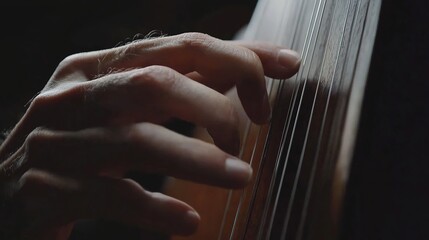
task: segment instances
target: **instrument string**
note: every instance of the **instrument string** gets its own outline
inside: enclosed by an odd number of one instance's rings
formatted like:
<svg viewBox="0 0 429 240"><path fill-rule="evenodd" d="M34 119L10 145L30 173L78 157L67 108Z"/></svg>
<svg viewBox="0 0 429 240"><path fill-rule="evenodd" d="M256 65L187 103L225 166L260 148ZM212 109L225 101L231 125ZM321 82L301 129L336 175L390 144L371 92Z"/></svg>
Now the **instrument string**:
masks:
<svg viewBox="0 0 429 240"><path fill-rule="evenodd" d="M307 146L309 133L310 133L310 128L313 120L313 116L317 97L319 93L320 85L321 80L323 71L321 71L318 78L317 83L315 95L313 99L312 107L310 115L308 124L307 125L305 137L300 157L299 164L296 177L294 183L291 197L290 201L292 205L295 199L297 186L299 181L301 177L301 168L304 160L305 150ZM317 148L320 149L320 142L322 135L323 131L323 127L326 121L326 116L330 98L332 92L332 88L335 75L337 70L340 53L341 48L338 48L335 61L335 67L333 71L329 86L328 94L327 103L325 107L323 116L322 123L319 134ZM304 218L300 217L300 224L298 230L298 234L296 239L301 239L302 235L303 223ZM339 46L341 46L344 38L344 34L346 26L346 20L342 29L342 37L340 41ZM285 224L283 228L284 233L287 228L287 224L290 218L290 211L286 218ZM313 162L311 171L314 173L316 164L318 158L316 157ZM324 66L326 59L327 50L325 50L321 66ZM350 1L348 1L348 6L347 15L349 14L350 8ZM303 211L306 211L306 206L304 205ZM330 30L331 34L332 25L331 23ZM312 183L310 180L310 184L312 187ZM301 212L301 217L303 213L305 212Z"/></svg>
<svg viewBox="0 0 429 240"><path fill-rule="evenodd" d="M303 162L303 152L306 146L307 139L309 131L309 126L311 125L311 121L314 110L315 102L320 84L320 79L322 71L321 71L317 80L315 81L317 82L315 95L313 99L312 108L310 112L310 116L306 131L305 138L301 152L301 155L298 164L295 177L293 182L291 194L288 202L287 211L285 219L283 223L281 238L282 239L286 238L286 235L294 203L295 196L300 175L301 169ZM319 25L317 29L317 33L315 38L314 47L317 45L317 42L321 28L322 20L321 20L324 16L326 9L327 1L323 1L323 9L321 15L320 13L320 18ZM304 92L301 96L300 102L298 108L297 114L295 118L294 129L296 128L296 124L298 120L300 111L302 106L302 101L304 96ZM290 150L293 143L294 138L294 134L292 134L287 155L286 158L288 159L290 156ZM325 49L323 56L321 66L323 66L326 58L327 51ZM305 83L306 83L309 77L310 68L306 74ZM313 50L312 57L312 62L315 53ZM314 65L311 62L309 65L310 66ZM303 90L305 90L305 85Z"/></svg>
<svg viewBox="0 0 429 240"><path fill-rule="evenodd" d="M260 141L264 141L264 145L263 149L265 149L268 144L269 138L268 136L262 136L263 134L261 133L262 127L259 127L255 142L250 159L250 164L253 168L253 164L255 156L256 147ZM247 191L241 191L240 199L237 210L235 215L234 222L232 230L230 234L230 239L232 239L235 233L235 229L239 214L241 210L243 201L245 199ZM252 196L255 196L258 188L258 184L262 168L263 161L259 161L259 166L257 167L258 171L256 172L255 183L252 188ZM270 78L266 78L267 83L267 87L269 98L269 100L272 94L275 84L273 84L274 79ZM261 15L266 17L266 7L268 4L266 1L266 4ZM258 29L262 29L259 27L254 31L255 35L253 37L254 40L257 40L256 37ZM268 133L269 133L272 125L270 121L267 126L268 128ZM287 15L283 14L280 22L283 22ZM276 32L274 39L278 39L279 32ZM286 3L283 7L284 8L288 7ZM278 43L280 42L275 40L274 43ZM259 25L263 21L258 21ZM250 209L252 204L250 204L249 207ZM278 95L274 97L278 98ZM284 10L281 12L285 12Z"/></svg>
<svg viewBox="0 0 429 240"><path fill-rule="evenodd" d="M309 53L315 50L310 50L311 46L311 42L313 41L317 20L319 17L321 9L322 1L315 1L313 7L312 11L308 30L306 34L302 59L301 68L296 77L297 80L303 79L304 71L307 65L307 62L312 62L312 58L309 59ZM282 137L281 148L279 149L277 163L280 163L281 159L281 153L283 152L286 145L285 142L287 141L286 136L289 129L291 127L292 117L293 114L289 113L288 116L287 122L283 130ZM283 166L281 173L279 183L280 181L279 187L277 190L273 208L272 212L275 213L278 206L279 196L279 190L280 190L284 180L287 165L288 165L288 154L284 161ZM297 100L299 94L299 83L295 85L298 89L294 92L292 103L293 108L295 108ZM272 214L269 223L267 234L269 239L274 220L274 214ZM296 126L296 118L294 125L292 128L292 136L294 135L294 131ZM301 92L301 97L303 94L305 89L306 79L304 81L304 87ZM291 141L290 139L288 147L287 154L290 152ZM276 168L276 172L280 171Z"/></svg>
<svg viewBox="0 0 429 240"><path fill-rule="evenodd" d="M272 197L272 193L274 189L275 181L276 180L279 167L279 158L277 157L275 163L274 169L272 175L270 185L269 185L266 203L263 211L261 223L258 230L258 240L262 237L264 227L266 223L268 216L269 208ZM289 44L283 43L285 45L289 45L293 49L298 50L300 49L295 49L298 36L298 27L302 21L303 17L304 5L302 1L298 1L297 4L299 4L298 11L297 21L294 22L293 29L292 39ZM276 98L274 104L276 107L280 102L280 97L282 96L285 82L283 79L279 84ZM289 82L294 82L291 97L292 98L297 92L296 84L297 80L296 75L292 78L287 80ZM282 38L285 34L280 31L277 31L276 42L282 42ZM286 116L290 116L290 113L293 107L293 101L289 101L288 107L287 111ZM272 132L271 127L268 132L268 141L264 144L264 149L267 150L268 148L270 136ZM284 146L282 144L284 138L283 137L285 134L285 129L288 124L285 124L282 131L280 146ZM281 152L281 148L279 146L276 157ZM286 26L286 24L283 22L281 26L283 30ZM266 160L266 150L262 158ZM286 17L286 14L282 15ZM307 41L307 39L304 40Z"/></svg>
<svg viewBox="0 0 429 240"><path fill-rule="evenodd" d="M248 39L255 39L256 36L259 28L260 30L261 28L260 26L262 21L258 20L259 21L254 21L250 23L245 31L246 37ZM222 221L221 226L218 237L218 240L222 240L222 233L224 230L226 218L230 208L231 204L232 196L235 190L229 190L228 192L227 203ZM241 192L240 197L240 201L236 211L233 224L232 229L228 238L232 239L236 226L237 218L240 211L242 202L245 194L245 190L240 190ZM248 120L243 135L243 139L248 140L249 132L252 125ZM262 9L262 15L265 12L268 5L268 0L263 1L261 0L256 4L262 4L262 7L256 6ZM246 141L245 141L240 150L239 157L242 158L244 151L244 147L247 146ZM255 150L256 146L255 144L252 151L252 156ZM252 158L249 163L252 167L253 157L251 157ZM261 14L261 12L258 13Z"/></svg>
<svg viewBox="0 0 429 240"><path fill-rule="evenodd" d="M324 127L326 123L326 119L331 98L333 90L333 86L335 74L335 72L330 83L328 96L327 103L324 110L323 116L322 123L317 144L316 155L315 153L316 159L312 166L309 184L306 193L304 200L304 207L301 214L301 219L298 230L298 239L302 239L304 231L304 223L307 216L307 212L310 200L315 179L315 174L318 164L317 160L318 160L317 156L319 156L321 148L322 138L324 134ZM352 12L353 16L351 25L353 29L357 21L357 12L361 9L362 1L354 1L355 4L354 7L348 9L348 16L351 9L358 9ZM345 70L344 67L340 75L342 77ZM365 8L365 14L366 15L369 4ZM346 25L344 28L342 40L344 40L344 34ZM347 51L345 59L348 59L348 55L349 51ZM347 48L349 48L351 40L347 44ZM338 57L336 60L336 65L338 62ZM349 7L351 4L349 1Z"/></svg>
<svg viewBox="0 0 429 240"><path fill-rule="evenodd" d="M304 200L304 207L301 214L301 219L298 230L298 239L301 239L304 231L304 223L306 219L309 202L311 197L314 183L315 176L319 158L319 154L321 149L322 138L324 134L324 130L326 122L326 118L327 116L331 98L333 90L334 80L337 69L339 57L340 56L339 52L341 49L339 47L337 57L335 64L335 69L329 86L327 103L326 104L323 115L322 124L320 130L319 137L317 143L317 147L315 156L315 160L312 166L310 177L309 186L308 186ZM351 26L354 26L356 19L356 11L350 11L353 9L360 9L361 1L355 1L355 4L357 4L357 8L351 6L351 2L349 0L348 5L347 16L354 13L352 20ZM344 24L340 47L343 42L345 37L345 34L347 23L345 20ZM349 47L350 41L347 44L347 48ZM344 72L344 67L341 71Z"/></svg>
<svg viewBox="0 0 429 240"><path fill-rule="evenodd" d="M327 6L328 0L315 0L303 47L301 70L288 82L294 81L292 93L292 101L289 101L286 117L286 121L282 129L280 143L270 184L262 215L261 223L258 228L258 239L261 239L269 216L269 225L265 240L270 238L281 195L284 189L284 183L286 171L291 155L291 147L297 140L297 123L303 109L303 101L305 90L309 91L306 81L315 81L316 86L312 101L304 137L292 186L281 233L281 238L285 239L293 211L294 217L296 209L292 208L296 205L298 186L308 179L308 184L304 190L299 196L303 196L303 204L299 214L299 221L295 239L302 239L310 200L313 193L313 188L320 158L319 156L322 148L322 143L326 130L328 111L332 108L331 100L336 83L342 81L341 77L344 73L346 64L339 62L343 49L348 49L352 42L346 40L346 27L350 25L352 29L355 24L357 12L352 9L360 9L362 2L361 0L342 2L332 2ZM253 166L256 148L263 143L263 151L256 176L256 180L251 191L247 190L241 192L238 206L235 213L234 223L229 238L233 239L237 221L246 195L251 193L254 197L258 190L260 177L263 168L262 164L267 155L267 149L271 142L270 136L273 130L272 122L269 122L267 134L263 134L261 126L257 130L255 143L253 147L249 163ZM324 46L322 58L316 56L316 45L325 39L319 37L321 29L327 32L327 42L333 32L340 33L338 49L333 50ZM283 90L285 88L284 81L280 81L276 86L275 79L266 79L268 94L276 106L280 103ZM299 24L304 16L303 11L306 1L300 1L298 19L294 24L291 44L292 50L295 46L298 38L297 32ZM344 22L338 23L335 18L328 20L328 26L321 27L325 14L334 14L338 11L337 7L346 13ZM312 161L303 168L304 163L308 157L306 150L310 141L310 132L317 137L314 155L310 156ZM319 76L314 80L310 80L310 72L315 64L322 66L322 69L315 73ZM312 126L316 116L322 116L318 132L312 132ZM281 36L281 31L276 31L274 42L278 43L282 41ZM332 67L326 70L323 68L329 59L334 60ZM281 27L285 26L285 13L281 18ZM271 203L275 195L274 206L269 214ZM316 105L324 108L319 110L315 116ZM259 20L257 30L252 32L256 36L261 22ZM246 137L250 130L251 124L246 127ZM280 180L276 177L282 169ZM319 103L320 98L326 99L326 101ZM263 7L265 12L268 0ZM345 51L347 61L349 52ZM251 210L252 204L250 204L247 210ZM228 207L231 199L229 194ZM285 152L287 156L282 160ZM307 169L304 176L303 169ZM288 8L286 3L283 8ZM274 93L275 98L271 98ZM321 64L318 62L322 59ZM287 152L283 151L287 148ZM275 86L277 91L274 91Z"/></svg>

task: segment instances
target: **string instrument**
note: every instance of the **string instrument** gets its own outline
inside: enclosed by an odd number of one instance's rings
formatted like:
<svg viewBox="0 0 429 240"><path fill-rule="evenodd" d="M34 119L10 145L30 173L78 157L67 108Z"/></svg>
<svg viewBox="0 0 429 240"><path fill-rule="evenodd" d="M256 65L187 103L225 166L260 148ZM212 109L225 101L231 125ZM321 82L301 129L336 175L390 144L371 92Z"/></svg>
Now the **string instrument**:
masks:
<svg viewBox="0 0 429 240"><path fill-rule="evenodd" d="M420 227L425 214L409 215L413 208L403 203L404 211L395 210L395 202L402 203L400 197L394 196L403 182L394 182L392 171L388 166L399 162L396 148L389 145L396 137L388 131L402 122L374 122L374 115L383 118L386 108L378 106L377 95L391 98L398 92L383 93L381 80L388 77L395 79L389 72L396 71L401 77L405 69L397 66L403 60L400 56L410 47L409 42L401 43L405 35L387 23L398 22L397 14L407 3L399 4L387 3L380 0L259 0L249 24L240 38L248 40L269 41L295 50L302 55L301 68L295 76L287 80L266 79L273 115L270 123L262 126L251 123L237 104L243 115L241 132L243 141L240 158L250 163L254 171L254 176L247 188L240 190L227 190L171 178L166 181L165 192L190 204L201 214L202 222L197 233L189 237L174 237L173 239L225 240L230 239L282 239L293 240L316 239L417 239L425 233ZM202 129L198 129L194 135L209 142L211 137ZM413 216L417 224L402 225L404 221L397 218ZM408 22L420 14L401 14L403 21ZM391 39L394 35L405 49L399 49ZM410 191L408 196L418 196L422 202L429 199ZM228 96L237 101L234 89ZM409 8L416 9L418 4L414 3ZM422 116L428 116L427 111L422 110ZM408 36L417 35L410 30ZM383 138L385 143L376 142ZM386 63L393 64L386 68ZM426 214L425 208L420 208Z"/></svg>

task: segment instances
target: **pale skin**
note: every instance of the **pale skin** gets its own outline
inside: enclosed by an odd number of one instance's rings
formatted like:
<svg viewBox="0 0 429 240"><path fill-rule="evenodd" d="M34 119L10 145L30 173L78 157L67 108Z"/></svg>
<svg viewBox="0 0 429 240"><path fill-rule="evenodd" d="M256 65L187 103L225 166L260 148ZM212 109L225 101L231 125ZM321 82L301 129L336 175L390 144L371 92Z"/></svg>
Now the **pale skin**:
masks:
<svg viewBox="0 0 429 240"><path fill-rule="evenodd" d="M149 192L132 180L123 178L128 170L137 170L143 173L156 173L226 188L244 188L252 175L252 169L247 163L236 158L240 145L237 110L224 92L236 86L240 101L248 117L257 124L266 124L270 118L270 110L264 76L286 79L294 75L299 68L300 60L297 54L285 48L267 43L224 41L199 33L186 33L178 35L140 41L119 47L69 56L60 63L45 87L32 101L26 112L0 148L0 181L9 182L13 199L22 203L22 218L29 221L21 231L21 238L63 240L67 239L76 220L87 218L104 218L170 234L189 235L196 230L201 219L192 206L163 194ZM215 144L179 134L164 127L170 119L181 119L207 129Z"/></svg>

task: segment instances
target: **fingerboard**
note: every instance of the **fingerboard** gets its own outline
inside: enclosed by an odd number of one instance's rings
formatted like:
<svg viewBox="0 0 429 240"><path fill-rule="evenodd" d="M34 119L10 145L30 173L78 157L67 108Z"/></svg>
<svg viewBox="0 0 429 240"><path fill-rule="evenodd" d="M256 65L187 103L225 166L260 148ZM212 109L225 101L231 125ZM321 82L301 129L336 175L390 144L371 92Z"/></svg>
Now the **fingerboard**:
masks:
<svg viewBox="0 0 429 240"><path fill-rule="evenodd" d="M219 239L334 239L337 234L343 197L347 183L357 130L366 80L376 33L381 1L357 0L338 1L330 0L304 0L296 1L274 0L260 0L257 5L253 17L246 30L240 37L245 40L266 41L290 48L300 53L302 57L301 68L295 76L286 80L266 79L274 114L270 125L260 127L249 123L244 136L247 141L243 147L242 159L251 163L256 175L251 185L243 191L230 192L229 201Z"/></svg>

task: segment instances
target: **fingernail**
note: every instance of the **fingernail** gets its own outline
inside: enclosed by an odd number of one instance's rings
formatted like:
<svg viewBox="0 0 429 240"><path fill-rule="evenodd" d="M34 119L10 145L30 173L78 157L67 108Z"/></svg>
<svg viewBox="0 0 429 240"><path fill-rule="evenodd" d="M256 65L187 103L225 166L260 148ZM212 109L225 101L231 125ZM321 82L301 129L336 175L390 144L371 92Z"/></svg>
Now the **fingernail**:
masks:
<svg viewBox="0 0 429 240"><path fill-rule="evenodd" d="M288 49L281 49L278 53L278 60L277 58L278 63L288 68L297 66L301 62L301 58L300 54L295 51Z"/></svg>
<svg viewBox="0 0 429 240"><path fill-rule="evenodd" d="M252 174L253 171L249 164L243 161L236 158L228 158L225 163L225 169L227 173L241 180L245 180L246 183L250 181Z"/></svg>

